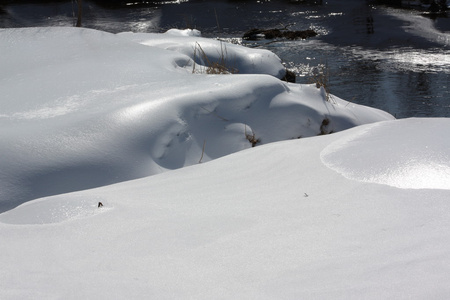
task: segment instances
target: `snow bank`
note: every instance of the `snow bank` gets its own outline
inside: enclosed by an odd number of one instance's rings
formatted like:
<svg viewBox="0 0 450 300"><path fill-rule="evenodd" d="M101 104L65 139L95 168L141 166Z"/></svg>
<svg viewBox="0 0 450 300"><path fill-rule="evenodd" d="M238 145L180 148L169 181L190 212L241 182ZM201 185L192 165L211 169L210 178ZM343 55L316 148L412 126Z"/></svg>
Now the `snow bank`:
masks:
<svg viewBox="0 0 450 300"><path fill-rule="evenodd" d="M201 38L194 32L171 31L165 34L124 34L116 35L88 29L68 28L24 28L0 30L0 62L3 67L0 73L1 104L0 119L0 211L4 211L26 201L46 196L105 185L150 175L207 161L252 147L245 135L254 135L260 144L339 131L361 124L393 119L389 114L375 109L351 104L334 96L327 102L325 92L310 85L289 84L267 74L280 74L282 65L273 53ZM229 57L236 57L241 72L264 74L215 75L193 74L192 46L198 42L208 55L226 47Z"/></svg>
<svg viewBox="0 0 450 300"><path fill-rule="evenodd" d="M377 123L363 131L358 135L352 135L347 139L341 139L327 147L322 153L322 159L325 164L350 179L389 185L400 188L421 189L445 189L450 190L450 139L446 137L445 129L450 122L446 119L435 119L431 122L425 119L411 119L392 122ZM385 142L388 135L390 139L403 142ZM378 162L375 164L367 164L374 161Z"/></svg>
<svg viewBox="0 0 450 300"><path fill-rule="evenodd" d="M367 169L386 167L384 144L396 150L407 144L408 151L401 152L405 160L414 159L426 146L437 149L444 137L439 129L450 127L450 120L413 119L360 126L343 132L314 138L285 141L245 150L210 162L106 187L32 201L0 215L0 280L0 298L69 299L91 298L124 299L188 299L442 299L450 295L450 255L448 249L450 240L449 189L399 189L388 185L349 179L322 163L323 153L330 153L330 148L356 142L360 153L376 153L378 145L382 155L369 155L364 162ZM356 167L352 160L343 160L339 166L348 170ZM406 132L420 129L412 140L409 134L398 135L400 126ZM359 153L350 153L345 148L336 150L345 156ZM450 156L448 147L439 150L441 155ZM94 208L99 200L105 205L101 209ZM364 142L375 140L376 145ZM431 135L438 144L431 143Z"/></svg>
<svg viewBox="0 0 450 300"><path fill-rule="evenodd" d="M286 73L285 68L282 64L280 59L273 53L264 49L249 49L242 46L211 39L200 37L200 33L196 30L183 30L171 29L164 34L146 33L120 33L119 35L122 37L144 45L156 47L184 54L194 60L196 64L206 67L211 64L218 62L226 65L228 69L235 70L240 74L266 74L274 76L278 78L283 78Z"/></svg>

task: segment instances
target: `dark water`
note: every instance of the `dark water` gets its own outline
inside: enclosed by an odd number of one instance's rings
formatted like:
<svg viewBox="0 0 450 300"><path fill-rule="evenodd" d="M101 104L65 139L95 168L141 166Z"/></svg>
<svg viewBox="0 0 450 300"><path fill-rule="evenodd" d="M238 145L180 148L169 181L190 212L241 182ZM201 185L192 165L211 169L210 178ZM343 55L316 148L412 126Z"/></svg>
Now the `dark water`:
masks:
<svg viewBox="0 0 450 300"><path fill-rule="evenodd" d="M357 103L379 108L389 112L398 118L413 117L450 117L450 24L449 13L434 15L419 10L395 8L371 5L367 0L346 0L310 1L291 3L287 1L191 1L169 1L155 5L130 5L111 8L84 0L83 15L83 26L115 33L124 31L145 32L162 32L171 28L198 28L204 36L224 39L254 47L266 48L276 53L297 75L297 83L309 83L313 74L322 73L326 75L330 92L338 97ZM76 2L61 1L56 3L22 4L6 4L0 7L0 27L57 26L73 26L76 18ZM252 28L284 28L295 30L314 29L320 36L306 40L294 41L285 40L248 42L241 39L244 32Z"/></svg>

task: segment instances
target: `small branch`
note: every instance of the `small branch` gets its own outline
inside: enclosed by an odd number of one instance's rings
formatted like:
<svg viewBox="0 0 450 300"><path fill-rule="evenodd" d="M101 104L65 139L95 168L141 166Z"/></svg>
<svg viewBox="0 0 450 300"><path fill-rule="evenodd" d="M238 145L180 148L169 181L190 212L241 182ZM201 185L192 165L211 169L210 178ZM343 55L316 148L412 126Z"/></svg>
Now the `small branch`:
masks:
<svg viewBox="0 0 450 300"><path fill-rule="evenodd" d="M244 131L246 139L252 144L252 147L255 147L256 145L256 144L260 143L260 139L257 139L253 130L254 129L250 129L252 130L252 134L248 134L246 129L247 125L245 125L245 127Z"/></svg>
<svg viewBox="0 0 450 300"><path fill-rule="evenodd" d="M205 139L203 144L201 157L199 161L200 164L202 161L205 149L206 140Z"/></svg>
<svg viewBox="0 0 450 300"><path fill-rule="evenodd" d="M218 31L220 32L220 27L218 18L216 9L214 7L214 11L217 24Z"/></svg>
<svg viewBox="0 0 450 300"><path fill-rule="evenodd" d="M78 13L76 27L81 27L82 25L81 26L82 16L82 0L77 0L78 6Z"/></svg>
<svg viewBox="0 0 450 300"><path fill-rule="evenodd" d="M295 23L292 23L288 24L281 29L279 30L288 30L288 26L289 27L293 25L295 25ZM282 26L283 26L283 24L279 24Z"/></svg>
<svg viewBox="0 0 450 300"><path fill-rule="evenodd" d="M194 75L195 71L196 65L195 58L196 60L196 54L197 48L195 45L194 49L193 60L193 68L192 72Z"/></svg>
<svg viewBox="0 0 450 300"><path fill-rule="evenodd" d="M200 106L201 108L217 117L218 118L224 121L227 121L228 123L229 120L220 116L216 113L213 111L211 111L201 106Z"/></svg>

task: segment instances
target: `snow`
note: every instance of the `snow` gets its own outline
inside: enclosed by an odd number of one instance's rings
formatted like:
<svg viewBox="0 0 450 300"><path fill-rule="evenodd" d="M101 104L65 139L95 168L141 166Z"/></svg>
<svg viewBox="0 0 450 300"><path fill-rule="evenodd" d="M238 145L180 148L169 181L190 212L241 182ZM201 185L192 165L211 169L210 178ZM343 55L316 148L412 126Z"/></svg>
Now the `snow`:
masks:
<svg viewBox="0 0 450 300"><path fill-rule="evenodd" d="M391 122L376 123L360 135L351 135L349 139L341 140L328 146L322 153L322 161L328 166L350 179L390 185L400 188L421 189L450 189L450 158L449 153L450 141L446 136L444 129L449 120L436 118L432 123L419 119L402 120ZM393 139L402 140L402 143L384 143L386 135ZM376 165L367 166L367 161L377 161ZM416 140L419 135L420 145ZM437 136L431 132L439 133ZM408 130L405 131L405 125Z"/></svg>
<svg viewBox="0 0 450 300"><path fill-rule="evenodd" d="M135 35L140 40L155 40L156 46L143 45L132 40L135 36L129 33L117 35L87 29L65 28L23 28L0 30L1 62L9 72L2 72L1 79L0 149L2 156L0 163L0 212L32 199L134 179L198 163L201 157L204 162L251 147L246 134L252 134L264 144L281 140L318 135L324 118L331 121L326 130L337 131L366 123L394 118L388 114L378 110L352 104L333 96L333 101L325 101L324 91L314 87L286 83L264 73L263 69L269 69L280 75L283 68L279 58L268 51L246 48L195 36L175 35L173 30L165 34ZM196 43L201 45L214 53L226 46L229 56L238 58L240 74L259 69L259 74L216 75L194 74L192 58L173 49L193 55L195 49L189 48ZM158 41L178 46L169 50L163 49ZM270 67L253 67L257 63Z"/></svg>
<svg viewBox="0 0 450 300"><path fill-rule="evenodd" d="M414 119L398 120L379 110L350 103L334 95L327 100L326 90L314 86L282 82L283 68L279 58L268 52L201 38L200 32L172 30L164 34L110 34L93 30L70 28L24 28L0 30L0 90L0 153L0 299L140 299L144 298L165 299L443 299L449 296L450 258L447 248L450 238L449 202L450 146L445 130L450 124L449 119ZM194 47L198 43L211 59L226 46L227 54L238 62L239 74L215 75L193 72ZM254 148L245 136L250 134L261 140Z"/></svg>
<svg viewBox="0 0 450 300"><path fill-rule="evenodd" d="M227 66L230 68L238 70L240 74L268 74L280 78L284 77L285 73L285 69L280 60L274 53L264 49L253 49L250 51L242 46L215 40L201 37L198 30L181 30L171 29L164 34L146 33L132 33L128 32L118 34L122 37L141 44L151 46L182 53L194 60L198 64L207 66L208 62L204 57L203 52L211 62L224 60Z"/></svg>
<svg viewBox="0 0 450 300"><path fill-rule="evenodd" d="M408 17L399 13L395 9L391 10L391 14L398 19L406 21L409 24L404 28L406 32L411 32L420 37L428 40L444 47L448 47L450 44L450 34L443 32L439 31L434 25L434 21L430 18L424 18L419 15L410 14Z"/></svg>

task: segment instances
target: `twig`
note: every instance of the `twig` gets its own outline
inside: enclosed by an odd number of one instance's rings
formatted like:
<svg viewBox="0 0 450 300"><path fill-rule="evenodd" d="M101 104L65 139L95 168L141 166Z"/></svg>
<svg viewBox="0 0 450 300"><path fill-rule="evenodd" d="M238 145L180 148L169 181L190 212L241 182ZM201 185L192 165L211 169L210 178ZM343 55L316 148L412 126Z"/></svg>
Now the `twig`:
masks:
<svg viewBox="0 0 450 300"><path fill-rule="evenodd" d="M205 139L203 145L202 150L201 157L199 161L200 164L202 161L205 149L206 140Z"/></svg>
<svg viewBox="0 0 450 300"><path fill-rule="evenodd" d="M202 106L200 106L201 108L210 113L214 115L218 118L224 121L227 121L228 123L229 120L220 116L216 113L213 111L211 111Z"/></svg>
<svg viewBox="0 0 450 300"><path fill-rule="evenodd" d="M214 11L217 25L218 30L220 33L220 27L218 18L216 9L214 7Z"/></svg>
<svg viewBox="0 0 450 300"><path fill-rule="evenodd" d="M254 129L250 129L252 130L252 134L247 134L247 130L246 129L247 125L245 125L244 131L246 139L252 144L252 147L255 147L260 141L260 139L256 139L255 134L253 130Z"/></svg>

